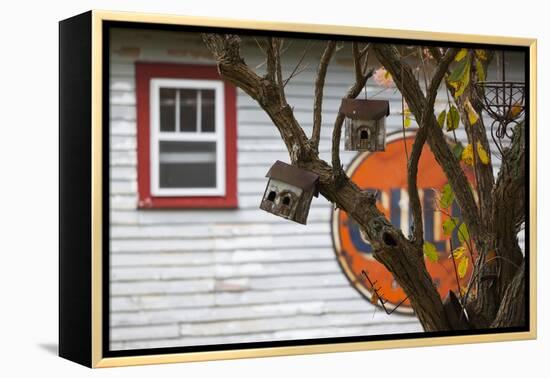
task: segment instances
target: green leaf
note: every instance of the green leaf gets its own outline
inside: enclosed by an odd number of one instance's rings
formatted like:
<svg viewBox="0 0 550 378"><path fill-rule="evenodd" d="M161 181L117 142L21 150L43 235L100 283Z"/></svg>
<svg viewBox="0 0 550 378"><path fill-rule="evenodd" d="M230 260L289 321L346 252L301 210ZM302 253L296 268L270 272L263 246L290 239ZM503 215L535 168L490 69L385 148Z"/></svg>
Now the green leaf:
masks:
<svg viewBox="0 0 550 378"><path fill-rule="evenodd" d="M470 238L468 229L466 224L464 223L463 223L459 226L458 231L458 238L460 243L463 243L469 240Z"/></svg>
<svg viewBox="0 0 550 378"><path fill-rule="evenodd" d="M452 105L447 114L446 121L446 129L447 131L451 131L457 129L459 125L460 117L458 110L454 105Z"/></svg>
<svg viewBox="0 0 550 378"><path fill-rule="evenodd" d="M429 242L425 241L423 245L423 252L426 257L432 262L437 262L439 258L439 255L434 244L433 244Z"/></svg>
<svg viewBox="0 0 550 378"><path fill-rule="evenodd" d="M444 122L445 124L446 116L446 112L444 109L438 116L437 120L440 127L443 128Z"/></svg>
<svg viewBox="0 0 550 378"><path fill-rule="evenodd" d="M460 61L466 57L468 50L464 48L460 50L455 57L455 61Z"/></svg>
<svg viewBox="0 0 550 378"><path fill-rule="evenodd" d="M469 264L469 260L468 257L464 256L460 259L460 260L458 264L457 271L459 278L461 278L465 277L466 274L468 269Z"/></svg>
<svg viewBox="0 0 550 378"><path fill-rule="evenodd" d="M461 160L464 148L461 142L459 142L455 144L452 149L453 151L453 153L458 160Z"/></svg>
<svg viewBox="0 0 550 378"><path fill-rule="evenodd" d="M467 69L469 70L470 60L471 59L463 59L457 64L449 76L448 81L453 82L455 82L460 81L465 74Z"/></svg>
<svg viewBox="0 0 550 378"><path fill-rule="evenodd" d="M485 81L486 79L485 69L483 67L482 63L478 60L476 60L476 70L479 82L480 81Z"/></svg>
<svg viewBox="0 0 550 378"><path fill-rule="evenodd" d="M450 185L446 183L443 187L440 200L440 207L444 209L446 209L450 207L454 200L454 193Z"/></svg>
<svg viewBox="0 0 550 378"><path fill-rule="evenodd" d="M464 74L458 82L458 86L456 91L454 95L455 97L456 98L462 95L467 87L468 87L470 80L470 64L469 59L467 59L468 63L465 70Z"/></svg>
<svg viewBox="0 0 550 378"><path fill-rule="evenodd" d="M404 127L407 128L411 126L411 119L409 117L405 117L404 122Z"/></svg>
<svg viewBox="0 0 550 378"><path fill-rule="evenodd" d="M458 223L459 223L459 219L455 217L450 217L444 221L442 225L443 229L444 235L449 236L451 236L453 231Z"/></svg>

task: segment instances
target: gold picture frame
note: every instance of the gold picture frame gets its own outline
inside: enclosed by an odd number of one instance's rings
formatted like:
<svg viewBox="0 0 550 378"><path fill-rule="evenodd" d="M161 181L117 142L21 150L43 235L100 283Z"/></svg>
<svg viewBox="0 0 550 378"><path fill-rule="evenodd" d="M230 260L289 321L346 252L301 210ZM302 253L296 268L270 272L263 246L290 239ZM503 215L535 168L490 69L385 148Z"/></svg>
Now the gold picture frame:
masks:
<svg viewBox="0 0 550 378"><path fill-rule="evenodd" d="M536 179L537 49L537 39L414 31L333 25L301 24L154 14L134 13L94 10L61 23L60 76L66 74L67 63L62 59L69 59L78 48L89 48L90 70L89 86L82 88L84 92L90 90L89 103L80 104L83 110L89 105L90 127L82 125L82 141L89 141L90 163L89 180L81 183L84 191L86 185L91 185L86 192L71 193L65 188L66 200L60 204L62 221L61 238L65 238L70 231L85 233L88 238L64 242L60 245L60 352L61 356L94 368L151 364L305 354L456 344L535 339L537 334L536 317L536 216L537 206ZM103 258L105 244L103 238L105 204L103 202L105 186L103 170L105 166L103 149L104 129L103 107L107 104L104 95L105 79L103 69L105 63L104 44L104 30L107 22L133 23L145 25L174 25L300 33L391 39L422 40L451 43L487 44L528 48L529 98L528 120L529 124L529 234L525 236L529 243L529 263L528 267L529 289L529 330L519 332L493 333L368 341L269 347L261 348L120 356L106 356L104 352L104 287L106 278ZM70 225L66 207L89 193L89 212L81 216L90 216L84 225ZM83 46L66 34L79 31L86 34L83 38L90 43ZM83 102L81 98L71 99L61 96L61 112L74 101ZM69 142L70 135L63 136L66 128L61 125L61 146ZM81 294L84 307L74 308L74 297ZM82 257L69 256L70 245L73 253L87 250ZM64 177L62 169L61 178L62 188L71 180ZM84 311L87 315L69 326L71 322ZM84 274L77 279L68 270ZM61 78L61 92L65 88L62 83L71 80ZM78 339L83 343L79 351L74 351L78 346ZM68 157L61 152L61 164ZM69 114L65 120L61 117L61 124L70 120ZM80 283L89 279L89 286ZM67 176L73 171L66 168Z"/></svg>

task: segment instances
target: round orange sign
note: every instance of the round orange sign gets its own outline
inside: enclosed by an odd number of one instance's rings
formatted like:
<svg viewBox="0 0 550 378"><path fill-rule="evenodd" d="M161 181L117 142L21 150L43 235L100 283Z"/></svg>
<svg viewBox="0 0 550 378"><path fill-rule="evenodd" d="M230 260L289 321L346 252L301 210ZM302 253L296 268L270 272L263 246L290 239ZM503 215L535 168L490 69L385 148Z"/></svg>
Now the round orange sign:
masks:
<svg viewBox="0 0 550 378"><path fill-rule="evenodd" d="M348 176L361 188L379 192L377 205L394 226L399 227L407 237L410 233L411 218L407 189L407 153L411 152L415 133L407 132L404 140L401 133L389 136L385 152L367 153L359 154L352 162L347 171ZM380 263L373 258L371 245L364 239L356 222L348 217L347 213L338 209L333 213L332 232L335 250L340 266L353 286L366 298L371 299L371 288L362 275L363 269L387 301L386 307L390 309L400 303L406 296L390 272ZM435 246L439 254L438 262L426 261L427 268L441 296L445 297L450 290L457 290L457 278L452 261L449 257L451 252L449 238L443 234L442 223L450 216L460 218L460 211L455 201L450 209L451 214L441 212L436 205L437 197L447 180L429 147L425 145L419 163L417 182L423 210L424 228L424 239ZM411 313L412 309L407 299L396 311ZM454 248L459 246L457 230L452 233L451 241ZM468 279L468 274L460 280L460 286L465 286ZM473 181L473 174L467 171L468 180Z"/></svg>

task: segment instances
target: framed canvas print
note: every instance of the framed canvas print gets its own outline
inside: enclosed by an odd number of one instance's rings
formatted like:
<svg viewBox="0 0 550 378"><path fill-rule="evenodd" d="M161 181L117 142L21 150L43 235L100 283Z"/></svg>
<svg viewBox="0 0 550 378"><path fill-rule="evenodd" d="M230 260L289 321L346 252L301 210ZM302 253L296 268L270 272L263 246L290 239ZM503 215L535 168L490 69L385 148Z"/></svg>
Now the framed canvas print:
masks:
<svg viewBox="0 0 550 378"><path fill-rule="evenodd" d="M536 41L531 39L446 34L322 25L304 25L158 15L91 11L60 22L60 356L87 366L98 367L522 339L536 338L536 217Z"/></svg>

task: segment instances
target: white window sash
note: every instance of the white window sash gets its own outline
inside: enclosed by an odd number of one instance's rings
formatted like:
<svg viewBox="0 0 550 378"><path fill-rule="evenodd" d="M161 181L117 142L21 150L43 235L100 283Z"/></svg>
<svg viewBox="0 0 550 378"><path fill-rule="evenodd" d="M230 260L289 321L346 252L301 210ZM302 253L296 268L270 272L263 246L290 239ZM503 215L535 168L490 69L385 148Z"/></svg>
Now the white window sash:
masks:
<svg viewBox="0 0 550 378"><path fill-rule="evenodd" d="M150 152L151 192L152 196L165 197L222 196L226 195L226 179L225 174L226 170L225 153L225 116L224 85L222 81L216 80L203 80L152 78L150 82ZM198 188L160 188L160 169L159 148L161 141L181 141L190 142L211 141L216 142L216 187ZM201 132L201 103L197 100L197 132L179 132L179 117L176 118L176 132L160 132L160 88L191 89L213 89L215 94L215 132ZM179 113L179 106L176 106L176 112Z"/></svg>

